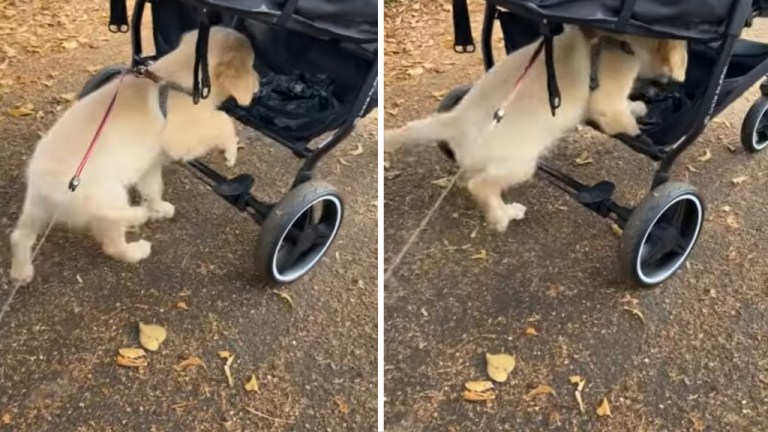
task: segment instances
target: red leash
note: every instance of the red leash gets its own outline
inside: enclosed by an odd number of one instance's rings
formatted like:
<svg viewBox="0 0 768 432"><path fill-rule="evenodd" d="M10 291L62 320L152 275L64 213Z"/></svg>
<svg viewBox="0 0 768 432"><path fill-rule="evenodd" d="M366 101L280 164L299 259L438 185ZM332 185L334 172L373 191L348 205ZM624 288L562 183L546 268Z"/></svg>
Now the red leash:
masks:
<svg viewBox="0 0 768 432"><path fill-rule="evenodd" d="M120 79L109 104L92 139L90 144L79 165L76 170L74 175L69 183L69 191L74 192L80 184L80 176L93 151L98 140L103 130L112 111L124 78L127 74L129 70L126 70L121 73Z"/></svg>
<svg viewBox="0 0 768 432"><path fill-rule="evenodd" d="M522 83L544 48L544 43L543 39L536 48L529 61L520 75L516 80L515 84L512 91L501 107L500 107L494 112L493 119L493 124L495 125L501 122L504 116L504 108L511 103L511 102L515 97Z"/></svg>

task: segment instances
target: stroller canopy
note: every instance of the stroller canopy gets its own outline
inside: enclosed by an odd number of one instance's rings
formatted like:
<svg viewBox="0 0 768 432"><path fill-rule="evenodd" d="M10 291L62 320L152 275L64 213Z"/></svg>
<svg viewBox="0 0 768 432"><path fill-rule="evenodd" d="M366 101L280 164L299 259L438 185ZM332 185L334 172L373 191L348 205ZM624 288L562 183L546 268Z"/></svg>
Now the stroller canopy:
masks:
<svg viewBox="0 0 768 432"><path fill-rule="evenodd" d="M746 3L747 9L751 11L751 0L492 0L501 8L537 18L547 18L561 22L586 25L623 33L632 33L641 35L703 40L723 38L730 17L738 12L736 6ZM739 28L746 24L741 21Z"/></svg>

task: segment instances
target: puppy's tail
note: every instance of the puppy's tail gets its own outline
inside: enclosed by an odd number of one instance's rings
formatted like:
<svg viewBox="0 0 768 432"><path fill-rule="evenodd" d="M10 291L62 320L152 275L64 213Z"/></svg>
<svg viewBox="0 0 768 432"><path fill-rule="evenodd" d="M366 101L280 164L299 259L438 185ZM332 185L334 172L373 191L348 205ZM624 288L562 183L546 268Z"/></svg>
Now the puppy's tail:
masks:
<svg viewBox="0 0 768 432"><path fill-rule="evenodd" d="M450 142L452 136L451 129L450 113L438 114L431 117L410 122L402 128L386 130L384 132L384 150L388 152L394 151L403 145L420 145L431 144L439 142Z"/></svg>

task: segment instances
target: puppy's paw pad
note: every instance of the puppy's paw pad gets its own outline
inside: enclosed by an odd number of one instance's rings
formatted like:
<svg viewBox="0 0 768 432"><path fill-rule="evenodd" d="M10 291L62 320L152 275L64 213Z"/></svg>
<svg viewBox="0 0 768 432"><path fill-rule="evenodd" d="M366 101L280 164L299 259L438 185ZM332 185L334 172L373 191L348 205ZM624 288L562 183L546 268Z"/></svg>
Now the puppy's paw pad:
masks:
<svg viewBox="0 0 768 432"><path fill-rule="evenodd" d="M151 251L151 243L145 240L140 240L135 242L129 243L126 250L125 257L126 262L132 263L136 263L146 258L150 255Z"/></svg>
<svg viewBox="0 0 768 432"><path fill-rule="evenodd" d="M510 221L513 220L519 220L524 218L527 208L521 204L517 203L513 203L505 205L505 212Z"/></svg>
<svg viewBox="0 0 768 432"><path fill-rule="evenodd" d="M34 273L34 268L31 263L25 264L14 263L12 265L10 273L11 278L13 281L21 286L27 285L33 279Z"/></svg>
<svg viewBox="0 0 768 432"><path fill-rule="evenodd" d="M175 206L167 201L162 201L154 205L149 209L149 213L150 219L154 220L171 219L175 214Z"/></svg>

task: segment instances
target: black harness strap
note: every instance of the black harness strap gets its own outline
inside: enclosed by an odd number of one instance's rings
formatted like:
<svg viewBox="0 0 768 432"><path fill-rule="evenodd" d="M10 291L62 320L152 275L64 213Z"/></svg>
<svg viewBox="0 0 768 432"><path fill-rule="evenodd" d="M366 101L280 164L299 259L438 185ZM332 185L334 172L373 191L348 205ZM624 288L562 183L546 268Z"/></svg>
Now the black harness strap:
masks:
<svg viewBox="0 0 768 432"><path fill-rule="evenodd" d="M208 65L208 43L210 30L210 26L204 9L198 31L198 37L196 42L193 81L193 103L197 104L201 98L206 99L210 93L210 79Z"/></svg>
<svg viewBox="0 0 768 432"><path fill-rule="evenodd" d="M454 28L454 51L458 53L470 53L475 51L475 46L472 33L467 1L468 0L452 0L452 13Z"/></svg>
<svg viewBox="0 0 768 432"><path fill-rule="evenodd" d="M168 112L168 102L169 94L171 90L182 93L194 98L194 92L174 82L166 81L166 80L145 67L132 69L132 72L135 76L148 79L158 84L158 102L159 108L164 118L167 118Z"/></svg>
<svg viewBox="0 0 768 432"><path fill-rule="evenodd" d="M281 13L275 22L276 25L280 27L284 27L288 22L294 13L298 4L299 0L288 0L283 8Z"/></svg>
<svg viewBox="0 0 768 432"><path fill-rule="evenodd" d="M545 55L545 60L547 79L547 85L549 100L552 116L555 116L556 110L561 106L561 96L558 85L556 75L554 63L554 58L553 39L554 37L552 29L546 21L542 25L542 32ZM555 33L559 34L562 30L562 26L559 26Z"/></svg>

